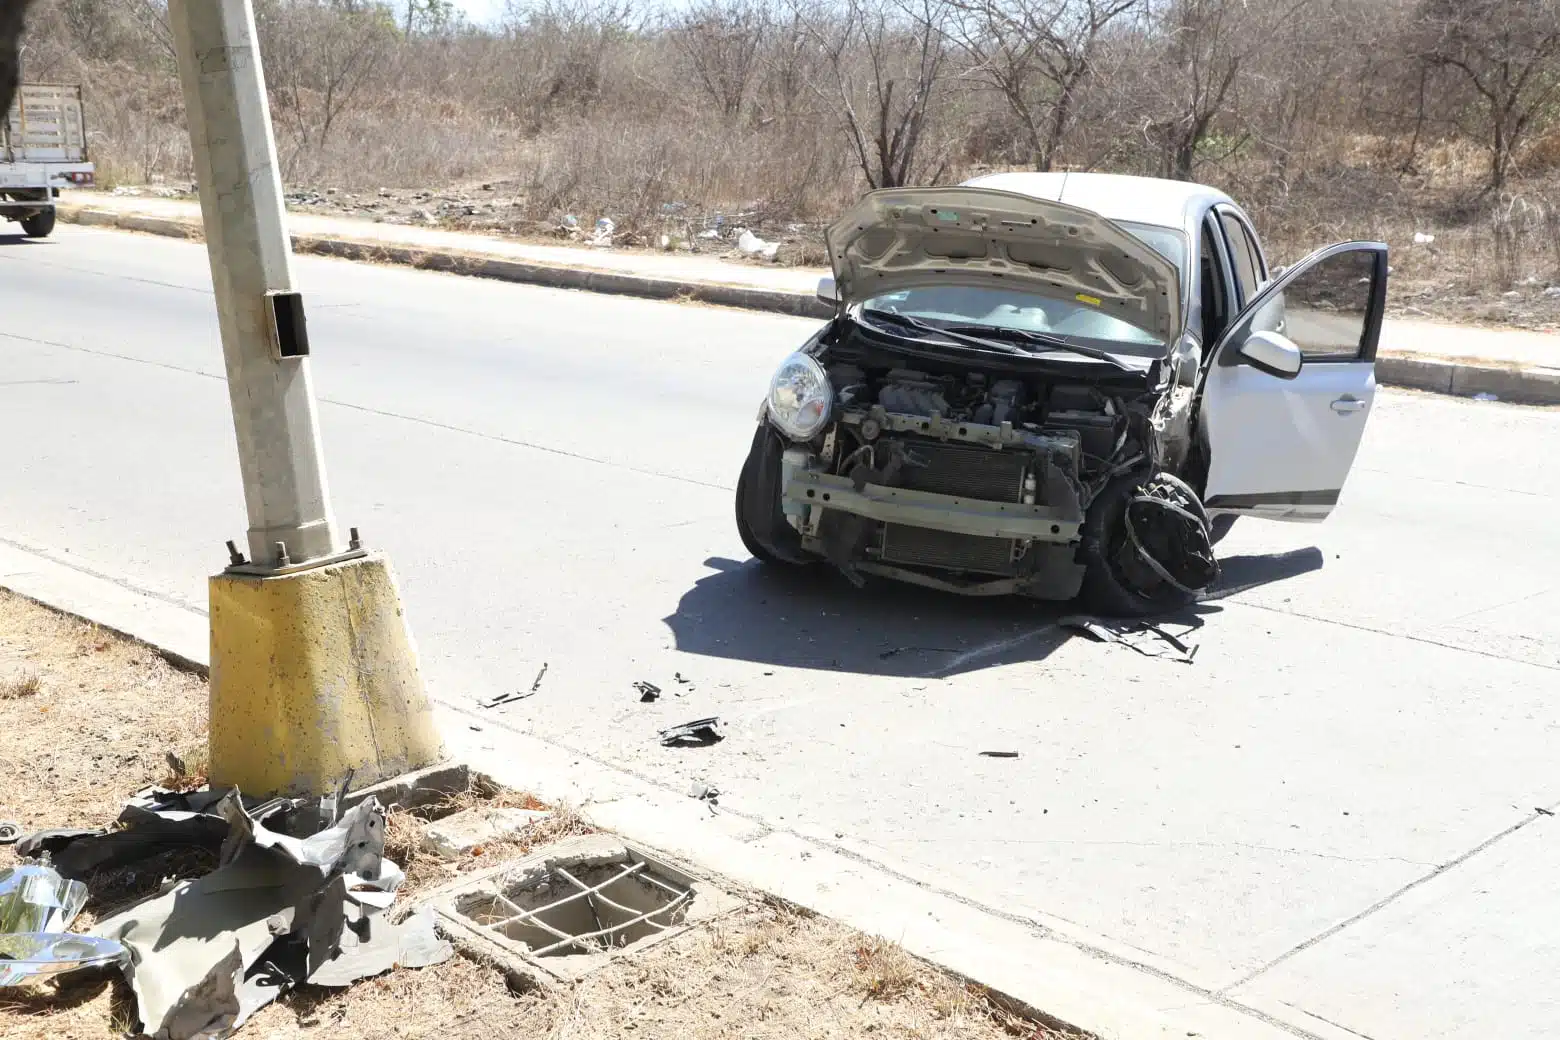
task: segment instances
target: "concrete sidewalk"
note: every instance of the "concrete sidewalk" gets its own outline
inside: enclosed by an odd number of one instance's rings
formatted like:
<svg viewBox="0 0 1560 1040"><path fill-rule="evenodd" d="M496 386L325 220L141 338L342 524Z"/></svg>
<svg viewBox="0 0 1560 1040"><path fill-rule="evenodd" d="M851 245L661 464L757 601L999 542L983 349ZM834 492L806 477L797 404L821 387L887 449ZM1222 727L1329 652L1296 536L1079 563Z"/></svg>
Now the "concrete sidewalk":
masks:
<svg viewBox="0 0 1560 1040"><path fill-rule="evenodd" d="M794 315L824 317L830 312L812 295L824 270L746 264L709 257L532 244L494 236L293 212L288 216L297 251L359 260L385 262L516 282L663 299L686 300ZM1415 320L1387 319L1376 373L1383 384L1457 395L1492 394L1506 401L1560 404L1560 335L1523 330L1464 327ZM182 237L201 237L199 203L189 200L67 191L61 200L60 215L65 221Z"/></svg>

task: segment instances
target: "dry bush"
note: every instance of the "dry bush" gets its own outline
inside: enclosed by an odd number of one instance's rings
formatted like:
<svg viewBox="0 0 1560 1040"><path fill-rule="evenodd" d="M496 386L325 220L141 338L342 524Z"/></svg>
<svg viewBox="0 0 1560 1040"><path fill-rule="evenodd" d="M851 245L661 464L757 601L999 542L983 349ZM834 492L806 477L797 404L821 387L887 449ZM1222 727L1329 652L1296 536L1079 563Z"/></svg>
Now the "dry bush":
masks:
<svg viewBox="0 0 1560 1040"><path fill-rule="evenodd" d="M1529 0L1480 0L1466 7L1435 0L1023 0L698 0L688 6L615 0L513 0L498 25L468 26L436 4L359 0L256 0L285 177L301 190L458 192L497 181L508 191L505 228L528 233L573 214L586 226L602 215L617 223L624 245L686 240L720 216L787 240L788 261L820 261L817 229L869 185L956 180L978 171L1033 166L1190 177L1228 190L1252 210L1276 254L1289 261L1325 239L1378 236L1399 250L1420 230L1437 235L1437 248L1404 255L1410 278L1487 294L1560 277L1552 206L1560 159L1560 38ZM24 53L29 78L84 83L99 174L104 182L187 182L191 163L163 0L37 0ZM1527 79L1489 93L1489 71L1505 60ZM1508 94L1516 106L1497 136L1486 114ZM1506 26L1537 27L1519 40Z"/></svg>

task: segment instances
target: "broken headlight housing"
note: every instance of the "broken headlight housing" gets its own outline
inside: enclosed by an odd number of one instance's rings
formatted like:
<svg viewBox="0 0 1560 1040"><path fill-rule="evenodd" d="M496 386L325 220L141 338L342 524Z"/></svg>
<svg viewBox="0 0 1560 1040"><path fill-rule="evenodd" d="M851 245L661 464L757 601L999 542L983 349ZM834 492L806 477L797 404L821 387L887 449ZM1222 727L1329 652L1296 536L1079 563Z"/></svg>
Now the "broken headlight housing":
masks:
<svg viewBox="0 0 1560 1040"><path fill-rule="evenodd" d="M818 363L805 353L798 352L791 355L780 365L772 379L768 399L768 413L772 421L793 440L802 441L810 440L824 427L830 416L833 394L827 375Z"/></svg>

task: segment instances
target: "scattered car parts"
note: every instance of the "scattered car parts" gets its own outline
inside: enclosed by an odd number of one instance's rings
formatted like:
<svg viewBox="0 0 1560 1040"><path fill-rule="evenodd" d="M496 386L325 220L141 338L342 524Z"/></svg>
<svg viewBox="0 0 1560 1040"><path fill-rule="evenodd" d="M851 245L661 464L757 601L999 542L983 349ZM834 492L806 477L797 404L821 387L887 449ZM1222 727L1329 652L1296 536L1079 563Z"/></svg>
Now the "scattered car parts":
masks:
<svg viewBox="0 0 1560 1040"><path fill-rule="evenodd" d="M712 745L723 739L722 724L718 717L708 717L665 729L660 732L660 741L664 746L675 747L702 747Z"/></svg>
<svg viewBox="0 0 1560 1040"><path fill-rule="evenodd" d="M1060 619L1057 623L1062 627L1082 632L1099 642L1119 644L1135 651L1143 656L1170 659L1183 663L1192 663L1198 648L1159 624L1147 621L1109 619L1080 615L1071 615Z"/></svg>

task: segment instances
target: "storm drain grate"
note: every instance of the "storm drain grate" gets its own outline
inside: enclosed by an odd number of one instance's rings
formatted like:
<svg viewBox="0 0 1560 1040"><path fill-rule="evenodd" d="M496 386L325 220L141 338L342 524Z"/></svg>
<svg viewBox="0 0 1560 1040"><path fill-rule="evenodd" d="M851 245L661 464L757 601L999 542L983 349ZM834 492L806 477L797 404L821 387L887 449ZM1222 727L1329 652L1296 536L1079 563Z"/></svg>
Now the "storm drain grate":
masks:
<svg viewBox="0 0 1560 1040"><path fill-rule="evenodd" d="M661 932L683 921L693 893L650 874L644 861L638 860L619 868L615 865L577 868L585 879L558 865L539 880L523 883L492 894L477 894L456 902L456 909L473 922L530 947L531 956L542 957L570 952L598 953L607 948L620 947Z"/></svg>
<svg viewBox="0 0 1560 1040"><path fill-rule="evenodd" d="M564 840L510 864L455 882L427 898L451 938L517 967L566 980L574 979L624 953L631 953L741 905L739 899L670 863L627 845L613 835L590 835Z"/></svg>

